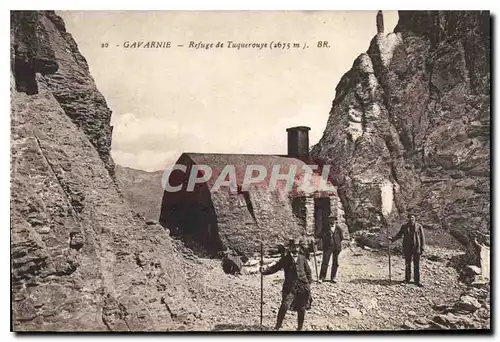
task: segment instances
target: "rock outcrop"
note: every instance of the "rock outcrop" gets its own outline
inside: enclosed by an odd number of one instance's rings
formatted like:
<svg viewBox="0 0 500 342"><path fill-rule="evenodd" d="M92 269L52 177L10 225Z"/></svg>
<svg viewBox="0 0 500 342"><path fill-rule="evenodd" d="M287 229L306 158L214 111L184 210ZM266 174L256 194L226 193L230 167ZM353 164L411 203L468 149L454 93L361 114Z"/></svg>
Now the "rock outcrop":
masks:
<svg viewBox="0 0 500 342"><path fill-rule="evenodd" d="M416 213L426 232L428 242L455 248L458 244L467 245L477 233L489 233L490 227L490 16L488 11L417 11L400 11L398 24L395 31L387 34L379 33L374 37L367 52L360 55L338 85L324 135L312 151L313 157L332 164L336 170L333 181L338 187L350 231L369 230L381 222L383 227L390 226L393 235L409 211ZM384 227L380 233L386 235Z"/></svg>
<svg viewBox="0 0 500 342"><path fill-rule="evenodd" d="M109 121L111 113L103 97L97 90L86 63L70 34L66 32L63 21L53 12L35 12L13 11L11 15L12 58L11 91L11 250L12 326L14 331L122 331L169 330L194 323L199 310L192 300L188 287L196 285L196 281L188 278L189 272L197 267L196 260L189 260L181 255L182 249L170 239L168 231L156 224L147 225L132 212L115 185L113 162L109 154L111 131Z"/></svg>
<svg viewBox="0 0 500 342"><path fill-rule="evenodd" d="M450 305L437 305L433 308L438 314L434 314L428 318L424 317L419 318L413 321L406 321L404 327L408 329L442 330L459 329L491 329L490 315L491 311L490 292L490 283L484 283L479 285L470 286L465 290L457 301Z"/></svg>
<svg viewBox="0 0 500 342"><path fill-rule="evenodd" d="M161 204L164 190L162 184L163 171L148 172L118 165L115 165L115 171L117 184L122 194L129 203L131 208L136 212L143 216L146 220L151 221L158 222L160 214Z"/></svg>

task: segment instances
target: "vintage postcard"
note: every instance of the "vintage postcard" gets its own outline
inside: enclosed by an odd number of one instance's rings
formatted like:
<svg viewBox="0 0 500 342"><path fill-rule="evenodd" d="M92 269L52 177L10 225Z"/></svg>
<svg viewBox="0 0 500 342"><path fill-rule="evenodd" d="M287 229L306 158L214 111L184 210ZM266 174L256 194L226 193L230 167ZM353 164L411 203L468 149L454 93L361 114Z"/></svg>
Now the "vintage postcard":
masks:
<svg viewBox="0 0 500 342"><path fill-rule="evenodd" d="M491 332L490 273L491 119L490 11L395 11L10 11L11 172L11 330L15 332L230 332L336 331L351 332L453 330Z"/></svg>

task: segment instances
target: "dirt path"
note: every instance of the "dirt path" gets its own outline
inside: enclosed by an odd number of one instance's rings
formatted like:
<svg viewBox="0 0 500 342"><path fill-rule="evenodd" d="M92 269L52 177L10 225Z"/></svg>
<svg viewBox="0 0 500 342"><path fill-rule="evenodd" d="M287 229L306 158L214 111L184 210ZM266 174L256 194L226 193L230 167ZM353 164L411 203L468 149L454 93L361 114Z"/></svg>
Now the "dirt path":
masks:
<svg viewBox="0 0 500 342"><path fill-rule="evenodd" d="M306 312L305 330L388 330L401 329L404 322L408 319L433 316L433 305L449 303L457 299L465 286L457 281L457 272L446 264L449 259L460 252L434 248L430 248L421 262L421 277L425 287L419 288L412 284L401 284L404 277L404 259L400 256L392 256L392 283L388 281L387 256L382 253L355 248L347 248L341 253L339 262L340 266L336 284L329 283L312 283L313 304L311 310ZM191 275L201 278L206 286L192 290L203 310L201 323L195 329L202 330L259 330L260 310L260 278L259 274L234 276L224 274L220 268L220 262L216 260L202 259L206 272ZM266 329L273 328L280 303L283 272L264 277L264 312L263 323ZM283 330L296 330L296 312L289 311L283 324ZM315 280L315 271L311 259L311 266ZM321 261L319 257L318 262L318 273Z"/></svg>

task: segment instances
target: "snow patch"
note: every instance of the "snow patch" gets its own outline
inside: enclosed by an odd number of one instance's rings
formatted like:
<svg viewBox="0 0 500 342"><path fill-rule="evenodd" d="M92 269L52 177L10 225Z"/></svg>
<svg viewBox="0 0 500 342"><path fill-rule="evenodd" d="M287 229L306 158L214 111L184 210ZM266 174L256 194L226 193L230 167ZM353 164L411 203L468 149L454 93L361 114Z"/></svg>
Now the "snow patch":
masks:
<svg viewBox="0 0 500 342"><path fill-rule="evenodd" d="M380 186L381 200L381 208L383 215L387 217L392 211L393 207L394 195L393 190L393 186L392 182L386 179L381 182Z"/></svg>
<svg viewBox="0 0 500 342"><path fill-rule="evenodd" d="M380 56L383 66L386 67L390 64L395 50L403 41L401 33L390 33L385 36L381 35L377 35L377 45L380 52Z"/></svg>

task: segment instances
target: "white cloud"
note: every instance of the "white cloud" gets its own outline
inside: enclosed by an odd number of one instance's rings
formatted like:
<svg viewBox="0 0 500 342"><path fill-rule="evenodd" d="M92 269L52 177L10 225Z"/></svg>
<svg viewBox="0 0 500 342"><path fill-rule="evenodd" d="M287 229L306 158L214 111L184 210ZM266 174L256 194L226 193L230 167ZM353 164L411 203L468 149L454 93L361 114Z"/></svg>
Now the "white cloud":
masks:
<svg viewBox="0 0 500 342"><path fill-rule="evenodd" d="M195 149L199 142L199 137L193 134L189 126L185 125L182 126L175 122L154 116L139 116L133 113L127 113L120 115L113 115L112 120L113 129L112 148L112 156L116 163L124 166L151 171L162 169L168 165L176 161L182 152ZM195 130L200 131L201 127L195 128Z"/></svg>

